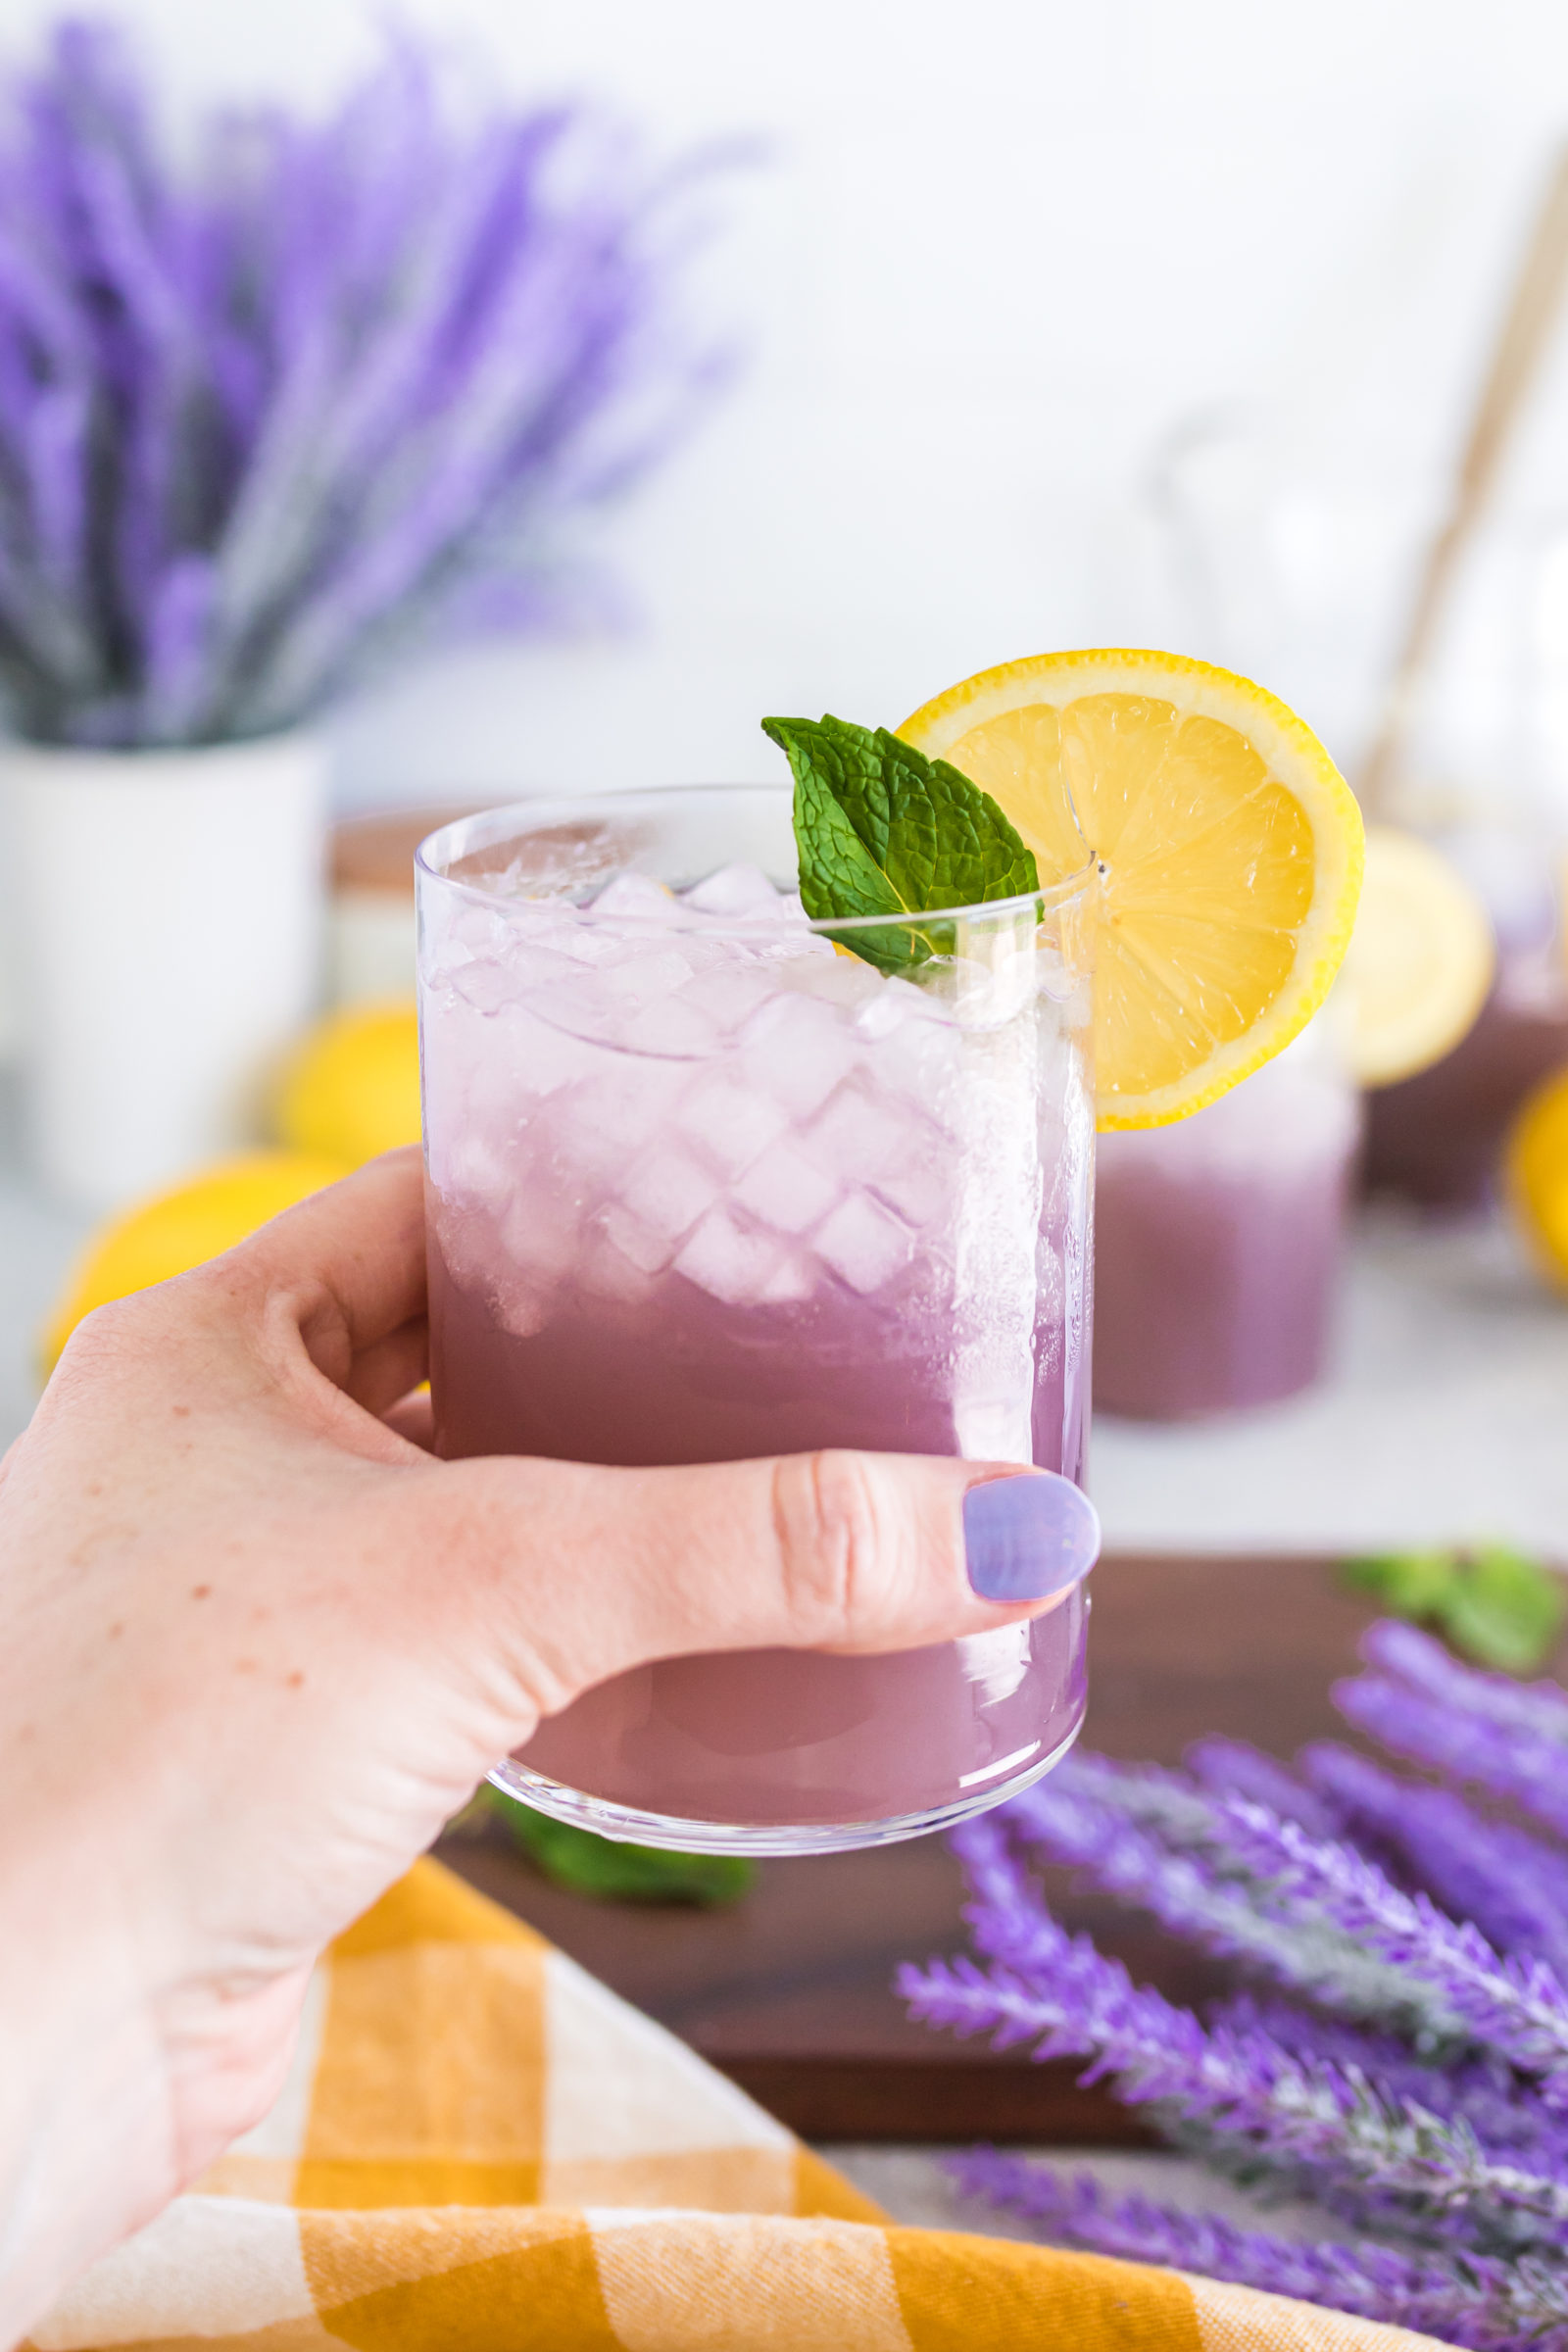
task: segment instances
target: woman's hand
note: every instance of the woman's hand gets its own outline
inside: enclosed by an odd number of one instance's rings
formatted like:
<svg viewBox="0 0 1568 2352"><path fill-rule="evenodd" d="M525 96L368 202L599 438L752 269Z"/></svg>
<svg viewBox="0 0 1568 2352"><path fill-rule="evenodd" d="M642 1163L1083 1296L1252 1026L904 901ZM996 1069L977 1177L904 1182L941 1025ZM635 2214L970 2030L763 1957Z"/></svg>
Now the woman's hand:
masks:
<svg viewBox="0 0 1568 2352"><path fill-rule="evenodd" d="M153 2213L270 2104L285 2072L306 1976L320 1949L412 1862L493 1763L588 1685L640 1661L682 1652L779 1644L875 1651L983 1631L1031 1613L979 1600L964 1572L963 1494L1005 1466L844 1453L693 1469L616 1470L514 1458L439 1463L401 1432L425 1366L424 1252L418 1157L395 1153L286 1214L223 1259L94 1314L72 1340L30 1428L0 1467L0 2329L24 2327L75 2267Z"/></svg>

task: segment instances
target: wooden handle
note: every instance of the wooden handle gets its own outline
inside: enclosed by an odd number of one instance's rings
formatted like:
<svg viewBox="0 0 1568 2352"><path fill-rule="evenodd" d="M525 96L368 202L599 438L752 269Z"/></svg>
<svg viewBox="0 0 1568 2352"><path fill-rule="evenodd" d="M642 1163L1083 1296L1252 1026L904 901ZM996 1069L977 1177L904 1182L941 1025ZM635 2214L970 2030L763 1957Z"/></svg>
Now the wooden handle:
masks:
<svg viewBox="0 0 1568 2352"><path fill-rule="evenodd" d="M1458 565L1489 497L1554 327L1568 276L1568 149L1557 158L1528 240L1510 301L1500 324L1444 520L1429 548L1399 654L1386 692L1377 729L1358 781L1358 795L1367 815L1378 816L1395 778L1415 697Z"/></svg>

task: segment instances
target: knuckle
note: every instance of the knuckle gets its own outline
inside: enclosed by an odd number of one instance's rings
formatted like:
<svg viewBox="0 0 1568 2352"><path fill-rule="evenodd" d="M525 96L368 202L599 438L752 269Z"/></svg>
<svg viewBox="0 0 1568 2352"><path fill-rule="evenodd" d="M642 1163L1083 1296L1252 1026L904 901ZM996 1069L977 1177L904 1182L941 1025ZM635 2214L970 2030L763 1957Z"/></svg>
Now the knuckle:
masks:
<svg viewBox="0 0 1568 2352"><path fill-rule="evenodd" d="M849 1451L826 1450L780 1460L774 1474L774 1514L787 1614L797 1634L819 1641L849 1638L864 1615L878 1586L881 1532L875 1481L864 1457Z"/></svg>

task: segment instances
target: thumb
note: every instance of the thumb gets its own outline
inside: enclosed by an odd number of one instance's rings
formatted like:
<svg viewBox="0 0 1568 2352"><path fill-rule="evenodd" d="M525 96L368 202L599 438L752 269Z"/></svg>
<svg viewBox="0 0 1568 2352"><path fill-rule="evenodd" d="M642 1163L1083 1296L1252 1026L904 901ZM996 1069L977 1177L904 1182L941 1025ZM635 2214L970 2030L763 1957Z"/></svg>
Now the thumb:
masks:
<svg viewBox="0 0 1568 2352"><path fill-rule="evenodd" d="M506 1623L521 1679L544 1713L555 1711L592 1683L645 1661L686 1653L781 1646L861 1653L918 1647L1018 1622L1057 1603L1088 1573L1100 1551L1099 1520L1086 1496L1066 1478L1014 1466L843 1450L693 1468L616 1469L501 1457L444 1465L437 1478L466 1488L461 1520L491 1554L482 1578L492 1640Z"/></svg>

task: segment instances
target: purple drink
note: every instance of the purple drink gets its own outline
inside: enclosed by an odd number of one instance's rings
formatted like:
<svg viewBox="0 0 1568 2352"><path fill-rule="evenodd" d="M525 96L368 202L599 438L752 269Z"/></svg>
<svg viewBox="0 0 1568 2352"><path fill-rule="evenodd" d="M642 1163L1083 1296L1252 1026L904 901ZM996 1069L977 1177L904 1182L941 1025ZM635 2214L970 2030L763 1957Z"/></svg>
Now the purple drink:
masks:
<svg viewBox="0 0 1568 2352"><path fill-rule="evenodd" d="M1110 1134L1101 1141L1097 1181L1096 1385L1101 1409L1161 1420L1276 1401L1311 1385L1323 1368L1359 1125L1355 1097L1334 1071L1315 1063L1297 1047L1207 1108L1171 1127Z"/></svg>
<svg viewBox="0 0 1568 2352"><path fill-rule="evenodd" d="M422 852L420 972L430 1204L432 1372L439 1450L450 1456L507 1450L623 1465L699 1462L840 1446L1035 1462L1081 1477L1086 1424L1092 1113L1078 1040L1088 1009L1082 977L1061 950L1061 910L1013 902L959 916L931 965L894 979L832 947L766 874L793 879L788 795L764 790L643 795L465 821ZM909 1834L989 1803L1043 1771L1073 1736L1083 1711L1086 1601L1077 1593L1029 1626L899 1655L853 1659L781 1651L667 1660L611 1680L551 1720L499 1778L547 1811L652 1841L797 1850Z"/></svg>

